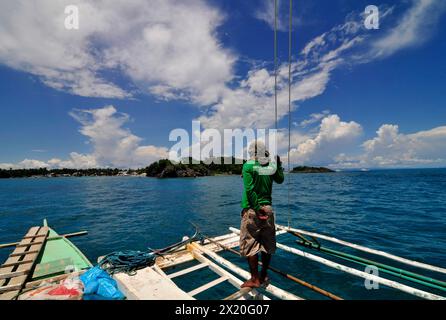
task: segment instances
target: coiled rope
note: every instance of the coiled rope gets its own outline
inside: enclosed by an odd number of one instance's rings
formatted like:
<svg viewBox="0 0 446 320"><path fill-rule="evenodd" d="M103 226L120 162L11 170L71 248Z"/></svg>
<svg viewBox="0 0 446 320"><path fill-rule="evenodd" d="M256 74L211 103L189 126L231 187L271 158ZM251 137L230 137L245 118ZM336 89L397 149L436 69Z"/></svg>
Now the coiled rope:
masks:
<svg viewBox="0 0 446 320"><path fill-rule="evenodd" d="M131 275L135 275L137 270L154 265L156 260L156 254L153 252L145 252L139 251L127 250L125 251L118 251L111 253L107 255L99 262L99 266L110 274L112 275L116 273L125 273Z"/></svg>
<svg viewBox="0 0 446 320"><path fill-rule="evenodd" d="M172 252L187 244L197 240L202 240L202 238L197 227L196 228L194 235L191 237L162 249L155 250L150 248L147 252L142 251L130 250L119 251L113 252L103 257L98 263L99 267L106 271L112 275L116 273L125 273L129 275L136 275L137 270L152 266L155 264L157 256L161 256L167 253Z"/></svg>

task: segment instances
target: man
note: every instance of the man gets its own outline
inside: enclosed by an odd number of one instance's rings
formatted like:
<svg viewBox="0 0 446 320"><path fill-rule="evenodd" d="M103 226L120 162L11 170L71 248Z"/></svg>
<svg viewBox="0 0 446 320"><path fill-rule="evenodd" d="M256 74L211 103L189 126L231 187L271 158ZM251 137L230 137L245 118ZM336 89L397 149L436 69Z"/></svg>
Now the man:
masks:
<svg viewBox="0 0 446 320"><path fill-rule="evenodd" d="M244 189L242 199L242 216L240 238L240 249L241 255L247 258L251 274L251 278L242 285L244 287L257 288L268 282L267 271L271 259L271 255L275 253L276 248L275 225L274 213L272 209L272 190L273 182L280 184L284 182L284 175L280 159L277 155L277 164L270 164L269 158L269 154L265 147L264 143L260 141L254 141L250 146L248 150L250 158L243 166L243 179ZM258 254L261 253L262 267L260 275L258 269Z"/></svg>

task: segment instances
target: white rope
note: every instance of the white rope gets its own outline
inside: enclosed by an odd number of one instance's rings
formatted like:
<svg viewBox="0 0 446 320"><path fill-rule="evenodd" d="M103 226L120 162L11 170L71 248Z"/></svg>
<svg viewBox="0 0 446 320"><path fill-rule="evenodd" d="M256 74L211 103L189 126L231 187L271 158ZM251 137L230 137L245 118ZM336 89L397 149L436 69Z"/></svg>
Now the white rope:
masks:
<svg viewBox="0 0 446 320"><path fill-rule="evenodd" d="M292 83L291 77L291 73L292 51L292 0L290 0L289 3L289 43L288 66L288 152L287 156L288 166L287 185L288 197L288 227L291 227L291 222L290 193L290 181L291 177L290 175L291 171L290 162L291 140L291 81Z"/></svg>
<svg viewBox="0 0 446 320"><path fill-rule="evenodd" d="M417 267L446 274L446 269L444 268L431 265L411 260L394 255L386 252L373 249L352 243L345 241L332 237L299 229L284 227L286 226L276 225L277 229L286 230L297 232L306 235L336 243L356 249L365 252L385 257L392 260Z"/></svg>
<svg viewBox="0 0 446 320"><path fill-rule="evenodd" d="M283 244L277 243L278 248L296 255L301 256L320 263L335 269L375 282L380 283L387 286L407 293L422 298L432 300L446 300L446 298L441 296L437 295L421 290L387 279L371 274L337 263L298 249L289 247ZM231 227L230 230L235 233L239 234L241 232L239 230Z"/></svg>
<svg viewBox="0 0 446 320"><path fill-rule="evenodd" d="M278 70L278 64L277 59L278 61L277 54L277 1L279 0L275 0L274 25L274 81L275 105L275 128L277 131L278 127L278 101L277 94L278 88L277 84Z"/></svg>

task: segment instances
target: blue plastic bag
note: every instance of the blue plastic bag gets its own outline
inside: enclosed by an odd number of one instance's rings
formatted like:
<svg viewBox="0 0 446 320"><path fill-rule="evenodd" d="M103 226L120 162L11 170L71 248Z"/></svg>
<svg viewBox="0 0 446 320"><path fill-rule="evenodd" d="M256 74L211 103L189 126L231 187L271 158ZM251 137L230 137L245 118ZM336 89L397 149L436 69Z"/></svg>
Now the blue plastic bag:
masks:
<svg viewBox="0 0 446 320"><path fill-rule="evenodd" d="M110 278L102 278L98 280L99 284L97 291L97 294L104 297L107 297L114 300L120 300L125 298L123 294L121 293L117 287L116 281Z"/></svg>
<svg viewBox="0 0 446 320"><path fill-rule="evenodd" d="M111 278L107 272L97 266L90 269L82 275L81 275L80 279L84 285L84 296L89 295L98 295L106 299L111 299L115 300L120 299L124 299L125 297L120 291L115 280Z"/></svg>

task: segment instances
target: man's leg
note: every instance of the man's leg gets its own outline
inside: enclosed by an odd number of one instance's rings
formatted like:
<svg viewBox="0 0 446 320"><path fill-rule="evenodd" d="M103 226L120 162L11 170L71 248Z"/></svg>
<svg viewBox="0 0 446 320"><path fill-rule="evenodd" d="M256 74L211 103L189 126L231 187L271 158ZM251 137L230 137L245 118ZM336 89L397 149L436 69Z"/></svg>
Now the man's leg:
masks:
<svg viewBox="0 0 446 320"><path fill-rule="evenodd" d="M269 281L267 274L271 259L272 255L276 250L276 236L274 212L271 206L264 206L262 210L268 214L268 219L262 227L261 232L261 242L263 249L261 252L262 254L261 258L262 262L262 269L260 275L260 280L262 284Z"/></svg>
<svg viewBox="0 0 446 320"><path fill-rule="evenodd" d="M251 279L242 284L242 288L248 287L252 288L256 288L260 287L260 283L261 285L258 269L258 256L256 253L256 255L248 257L247 258L251 275Z"/></svg>
<svg viewBox="0 0 446 320"><path fill-rule="evenodd" d="M269 280L267 275L267 271L269 267L271 259L271 254L268 254L264 252L261 253L262 269L260 275L260 282L263 283Z"/></svg>

